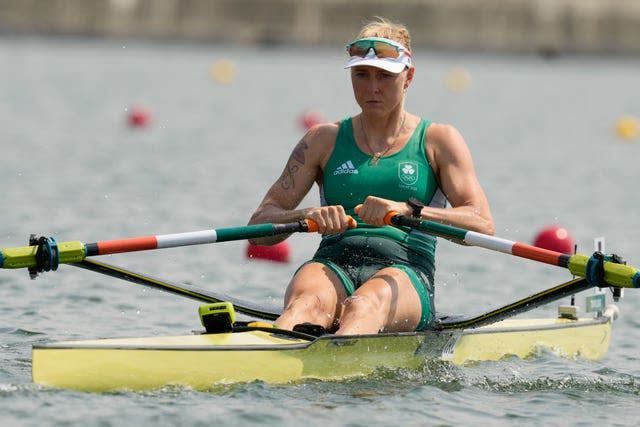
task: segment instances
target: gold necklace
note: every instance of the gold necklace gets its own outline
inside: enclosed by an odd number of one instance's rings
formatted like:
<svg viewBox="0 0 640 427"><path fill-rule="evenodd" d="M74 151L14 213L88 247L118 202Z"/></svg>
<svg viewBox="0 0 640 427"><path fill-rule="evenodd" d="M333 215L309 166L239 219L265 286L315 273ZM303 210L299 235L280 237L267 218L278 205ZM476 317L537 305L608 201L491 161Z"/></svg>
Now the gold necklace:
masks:
<svg viewBox="0 0 640 427"><path fill-rule="evenodd" d="M368 137L364 128L362 116L360 117L361 127L362 132L364 137L365 144L369 150L372 154L372 157L370 163L373 166L377 165L378 161L392 148L394 147L398 140L398 138L404 125L406 117L406 113L405 111L400 125L392 143L386 147L383 151L375 152L371 147L368 141Z"/></svg>

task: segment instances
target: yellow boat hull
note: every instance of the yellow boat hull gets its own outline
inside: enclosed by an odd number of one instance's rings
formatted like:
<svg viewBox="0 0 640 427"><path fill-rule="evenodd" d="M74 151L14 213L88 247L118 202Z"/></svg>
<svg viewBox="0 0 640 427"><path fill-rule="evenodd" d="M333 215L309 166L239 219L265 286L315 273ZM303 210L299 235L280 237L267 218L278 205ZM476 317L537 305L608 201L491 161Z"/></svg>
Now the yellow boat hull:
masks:
<svg viewBox="0 0 640 427"><path fill-rule="evenodd" d="M578 357L593 360L603 358L608 350L612 327L612 318L605 316L595 319L512 319L475 329L339 337L328 335L313 340L262 330L249 330L242 332L158 337L69 341L33 346L33 382L52 387L101 392L119 390L149 390L171 385L187 386L199 390L209 389L216 384L256 381L283 383L307 379L335 380L370 374L379 367L413 369L421 367L426 359L441 359L458 365L479 361L492 361L515 356L522 358L533 357L545 348L568 358Z"/></svg>

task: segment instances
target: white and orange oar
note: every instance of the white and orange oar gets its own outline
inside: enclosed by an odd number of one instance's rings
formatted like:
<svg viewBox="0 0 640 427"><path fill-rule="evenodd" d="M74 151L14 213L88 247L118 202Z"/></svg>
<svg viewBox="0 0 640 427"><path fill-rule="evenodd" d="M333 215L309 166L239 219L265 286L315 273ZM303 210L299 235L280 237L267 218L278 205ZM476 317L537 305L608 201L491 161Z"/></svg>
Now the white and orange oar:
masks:
<svg viewBox="0 0 640 427"><path fill-rule="evenodd" d="M10 269L23 268L39 269L39 271L56 270L59 264L80 262L86 258L92 256L140 251L241 240L301 232L318 232L318 225L308 218L300 221L282 224L261 224L170 234L135 237L116 240L106 240L86 244L79 241L72 241L59 243L53 238L42 237L38 239L32 239L29 246L0 249L0 268ZM351 218L351 227L356 227L356 222Z"/></svg>
<svg viewBox="0 0 640 427"><path fill-rule="evenodd" d="M617 256L607 256L597 252L591 256L578 254L570 255L526 244L431 221L405 217L394 212L389 212L385 217L385 223L389 225L411 227L435 236L442 237L466 245L480 247L548 264L566 268L574 275L586 278L594 286L611 286L633 288L640 288L640 270L622 263Z"/></svg>

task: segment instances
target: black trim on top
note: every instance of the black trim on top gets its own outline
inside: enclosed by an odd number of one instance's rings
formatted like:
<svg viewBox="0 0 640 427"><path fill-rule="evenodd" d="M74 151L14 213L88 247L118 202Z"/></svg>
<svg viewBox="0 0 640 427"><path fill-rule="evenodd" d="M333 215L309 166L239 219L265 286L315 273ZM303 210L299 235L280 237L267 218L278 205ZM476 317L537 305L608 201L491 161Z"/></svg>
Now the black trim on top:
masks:
<svg viewBox="0 0 640 427"><path fill-rule="evenodd" d="M497 322L521 313L532 310L546 304L576 293L587 290L593 287L586 279L581 277L564 283L501 307L480 315L468 318L453 317L449 319L441 319L434 327L434 329L452 329L473 328Z"/></svg>
<svg viewBox="0 0 640 427"><path fill-rule="evenodd" d="M231 302L237 311L249 316L267 320L276 320L281 313L282 309L269 308L245 301L223 294L216 293L185 284L179 284L146 276L111 265L86 259L78 263L70 263L74 266L100 273L134 283L154 288L204 302ZM539 307L546 304L576 293L587 290L593 287L585 278L577 278L509 304L474 317L469 317L438 315L438 319L432 330L444 330L474 328L493 323Z"/></svg>
<svg viewBox="0 0 640 427"><path fill-rule="evenodd" d="M71 265L88 270L100 273L130 282L172 293L177 295L191 298L203 302L213 303L218 302L228 302L232 303L237 311L247 315L266 320L276 320L279 316L282 310L261 306L223 294L216 293L185 284L179 284L154 278L108 264L86 259L78 263L69 263Z"/></svg>

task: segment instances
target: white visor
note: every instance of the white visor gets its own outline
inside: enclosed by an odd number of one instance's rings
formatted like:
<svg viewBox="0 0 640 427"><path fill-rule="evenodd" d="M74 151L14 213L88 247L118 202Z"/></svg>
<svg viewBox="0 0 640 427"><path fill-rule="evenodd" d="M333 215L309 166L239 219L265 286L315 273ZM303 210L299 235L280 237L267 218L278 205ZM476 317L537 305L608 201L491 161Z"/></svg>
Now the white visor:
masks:
<svg viewBox="0 0 640 427"><path fill-rule="evenodd" d="M402 72L407 67L411 67L411 57L405 54L405 52L401 52L398 58L378 58L375 54L374 50L370 49L365 57L355 56L350 56L344 68L347 69L356 66L371 66L382 69L395 74Z"/></svg>

